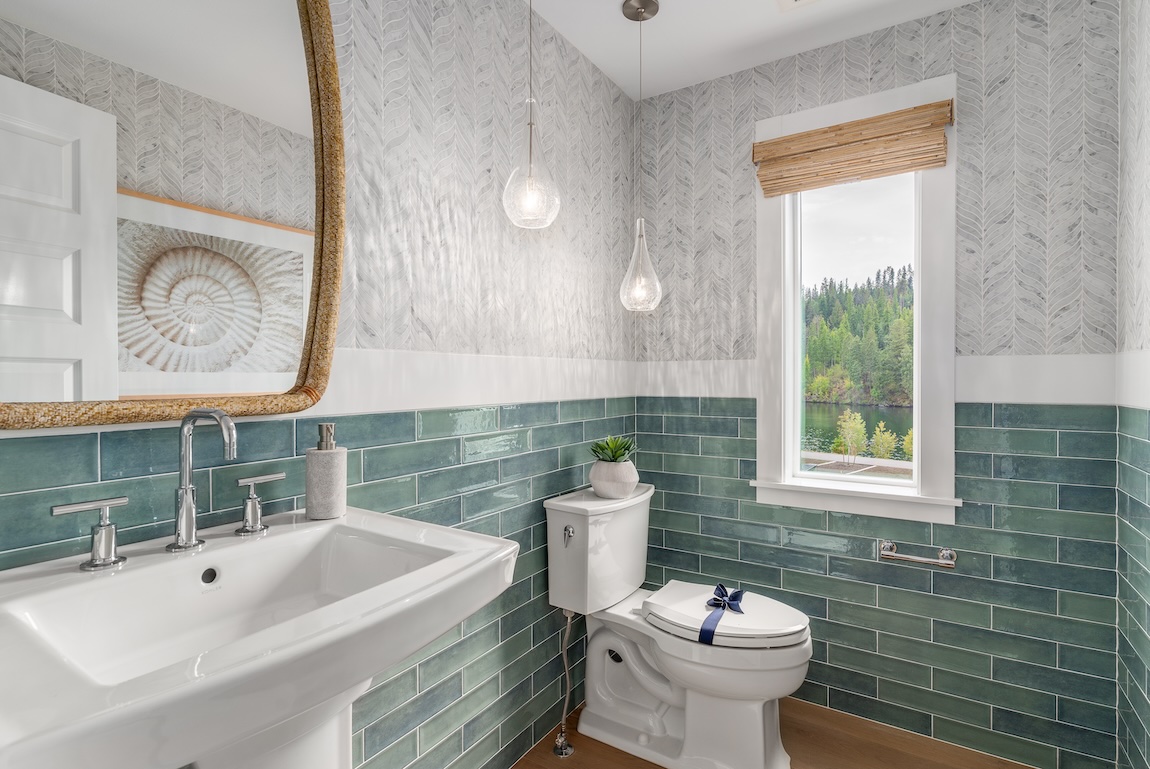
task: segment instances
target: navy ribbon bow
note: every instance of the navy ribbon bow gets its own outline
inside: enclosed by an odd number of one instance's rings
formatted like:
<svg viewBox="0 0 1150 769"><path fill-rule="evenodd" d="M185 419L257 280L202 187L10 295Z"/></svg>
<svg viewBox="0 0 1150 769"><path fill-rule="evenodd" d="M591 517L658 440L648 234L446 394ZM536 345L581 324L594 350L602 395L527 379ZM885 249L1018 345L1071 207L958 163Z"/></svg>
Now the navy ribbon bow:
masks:
<svg viewBox="0 0 1150 769"><path fill-rule="evenodd" d="M724 611L728 610L743 614L740 603L745 590L739 590L729 593L723 584L719 583L715 588L714 596L707 601L707 605L715 608L705 620L700 628L699 641L704 644L713 645L713 639L718 625Z"/></svg>

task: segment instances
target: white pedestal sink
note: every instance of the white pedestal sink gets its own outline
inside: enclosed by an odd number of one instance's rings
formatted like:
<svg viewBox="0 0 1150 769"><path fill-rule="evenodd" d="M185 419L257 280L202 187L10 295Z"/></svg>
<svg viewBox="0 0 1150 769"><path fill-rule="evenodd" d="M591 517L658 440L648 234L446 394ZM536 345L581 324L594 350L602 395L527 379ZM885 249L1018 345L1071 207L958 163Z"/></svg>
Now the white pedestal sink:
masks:
<svg viewBox="0 0 1150 769"><path fill-rule="evenodd" d="M233 537L234 524L200 532L207 544L202 551L175 555L163 551L163 541L122 547L129 561L111 572L82 573L75 557L0 572L0 769L42 769L83 765L87 769L173 769L195 761L199 769L342 769L350 766L350 707L375 674L420 648L499 595L510 584L517 548L515 542L351 508L345 518L311 522L298 512L267 517L269 531L254 538Z"/></svg>

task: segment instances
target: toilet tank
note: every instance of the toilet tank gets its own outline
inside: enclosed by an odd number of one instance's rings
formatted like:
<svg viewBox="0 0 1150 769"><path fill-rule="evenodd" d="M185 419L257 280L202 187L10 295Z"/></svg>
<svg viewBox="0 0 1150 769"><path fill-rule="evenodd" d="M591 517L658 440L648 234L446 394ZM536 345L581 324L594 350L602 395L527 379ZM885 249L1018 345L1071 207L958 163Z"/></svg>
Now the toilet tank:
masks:
<svg viewBox="0 0 1150 769"><path fill-rule="evenodd" d="M649 484L639 484L631 496L624 499L599 498L590 488L546 500L547 525L549 597L551 605L586 615L612 606L639 588L645 578L650 500L655 488Z"/></svg>

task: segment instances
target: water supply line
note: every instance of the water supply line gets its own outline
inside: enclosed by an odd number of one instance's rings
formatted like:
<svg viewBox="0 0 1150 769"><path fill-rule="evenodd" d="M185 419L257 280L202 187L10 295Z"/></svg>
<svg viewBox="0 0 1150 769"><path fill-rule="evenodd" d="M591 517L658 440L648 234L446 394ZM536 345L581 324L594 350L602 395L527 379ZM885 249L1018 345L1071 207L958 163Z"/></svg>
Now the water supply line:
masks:
<svg viewBox="0 0 1150 769"><path fill-rule="evenodd" d="M564 610L563 614L567 619L565 632L563 638L561 652L565 677L565 691L561 722L553 750L554 754L560 758L566 758L574 753L574 749L567 740L566 729L566 724L572 689L572 685L568 653L568 648L573 621L575 614L572 610Z"/></svg>

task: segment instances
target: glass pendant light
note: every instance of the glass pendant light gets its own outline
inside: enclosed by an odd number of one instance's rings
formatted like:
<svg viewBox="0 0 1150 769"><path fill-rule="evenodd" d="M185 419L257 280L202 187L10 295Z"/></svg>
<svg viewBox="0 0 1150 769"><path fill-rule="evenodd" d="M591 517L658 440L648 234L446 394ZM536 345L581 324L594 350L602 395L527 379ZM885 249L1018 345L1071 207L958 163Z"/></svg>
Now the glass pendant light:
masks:
<svg viewBox="0 0 1150 769"><path fill-rule="evenodd" d="M527 229L539 229L548 227L557 217L561 204L559 192L546 166L541 145L538 138L538 106L533 97L533 3L529 1L529 96L525 105L525 130L519 162L512 171L505 186L502 199L505 212L514 225Z"/></svg>
<svg viewBox="0 0 1150 769"><path fill-rule="evenodd" d="M659 9L658 0L625 0L622 7L623 14L630 20L639 22L639 92L638 109L639 113L638 128L638 203L640 215L636 222L635 243L630 264L619 290L620 299L625 309L635 312L650 312L657 308L662 298L662 287L651 260L647 245L645 231L645 219L641 216L643 200L642 150L643 146L642 113L642 23L656 14Z"/></svg>

